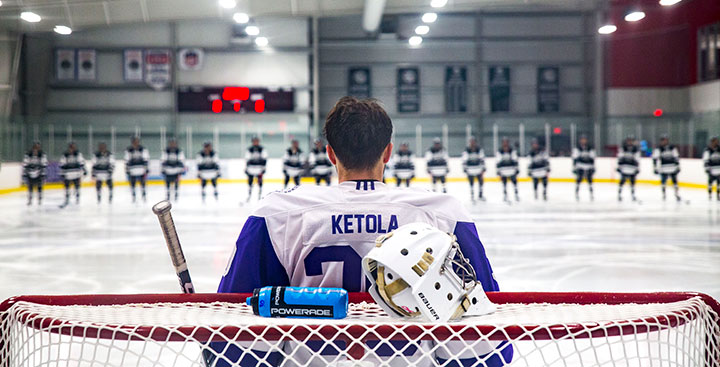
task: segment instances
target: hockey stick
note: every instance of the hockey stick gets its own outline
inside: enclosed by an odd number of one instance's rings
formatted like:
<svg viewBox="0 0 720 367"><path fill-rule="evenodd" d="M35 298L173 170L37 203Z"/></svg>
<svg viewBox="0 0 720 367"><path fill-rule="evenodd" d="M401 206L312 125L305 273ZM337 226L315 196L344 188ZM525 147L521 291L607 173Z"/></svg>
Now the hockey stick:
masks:
<svg viewBox="0 0 720 367"><path fill-rule="evenodd" d="M168 201L164 200L156 204L152 207L152 211L157 215L166 243L174 267L183 293L190 294L195 293L194 287L192 283L187 265L170 211L173 205ZM208 350L204 349L202 351L203 360L206 367L210 367L215 357Z"/></svg>

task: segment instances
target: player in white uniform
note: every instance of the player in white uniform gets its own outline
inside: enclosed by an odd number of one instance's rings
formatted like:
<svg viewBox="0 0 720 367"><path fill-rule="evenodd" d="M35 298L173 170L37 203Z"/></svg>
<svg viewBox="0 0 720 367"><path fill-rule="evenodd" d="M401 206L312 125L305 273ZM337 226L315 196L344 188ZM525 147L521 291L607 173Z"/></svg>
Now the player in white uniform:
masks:
<svg viewBox="0 0 720 367"><path fill-rule="evenodd" d="M320 185L321 181L325 181L327 185L331 185L331 179L333 167L327 156L326 149L319 138L314 141L315 148L310 152L308 162L317 185Z"/></svg>
<svg viewBox="0 0 720 367"><path fill-rule="evenodd" d="M404 180L406 188L410 186L410 181L415 177L415 168L413 160L413 152L409 150L409 146L407 142L403 142L400 147L400 149L396 152L392 161L393 173L396 180L396 185L399 187Z"/></svg>
<svg viewBox="0 0 720 367"><path fill-rule="evenodd" d="M74 192L76 200L76 204L79 204L80 196L80 187L82 177L87 174L85 166L85 161L83 155L78 151L75 142L70 142L67 150L60 159L61 176L62 176L65 189L65 201L63 207L69 205L70 195L70 186L74 185Z"/></svg>
<svg viewBox="0 0 720 367"><path fill-rule="evenodd" d="M528 172L532 179L534 191L534 196L537 201L538 197L538 188L540 182L543 186L543 200L547 202L547 192L548 178L550 171L550 166L548 154L539 144L536 138L532 140L529 156L530 162L528 168Z"/></svg>
<svg viewBox="0 0 720 367"><path fill-rule="evenodd" d="M171 196L171 192L174 188L174 199L177 201L179 193L179 186L180 176L185 172L185 164L184 166L185 157L184 152L179 148L176 139L171 139L168 143L168 147L162 152L161 156L162 172L165 177L166 195L166 200L170 200Z"/></svg>
<svg viewBox="0 0 720 367"><path fill-rule="evenodd" d="M148 172L149 156L149 151L141 145L139 137L133 137L131 140L131 145L125 151L124 158L126 166L126 172L131 189L132 197L132 201L136 202L136 194L135 187L138 182L141 187L141 192L143 201L146 201L146 177Z"/></svg>
<svg viewBox="0 0 720 367"><path fill-rule="evenodd" d="M508 138L503 137L500 150L496 154L496 168L499 176L500 176L503 187L504 201L509 202L507 191L507 183L509 179L513 184L516 201L520 201L518 192L517 179L519 170L518 163L518 156L516 151L511 146Z"/></svg>
<svg viewBox="0 0 720 367"><path fill-rule="evenodd" d="M449 158L447 150L443 147L440 138L435 138L431 147L426 153L425 157L427 164L427 172L431 175L432 181L433 191L436 191L436 185L438 181L441 182L442 188L442 192L446 194L446 177L449 171L449 167L448 164Z"/></svg>
<svg viewBox="0 0 720 367"><path fill-rule="evenodd" d="M108 151L107 148L106 143L102 142L98 144L98 151L92 156L92 176L95 181L96 187L96 192L98 204L101 202L101 195L103 182L108 186L108 200L111 204L113 196L113 183L112 176L115 164L115 160L112 152Z"/></svg>
<svg viewBox="0 0 720 367"><path fill-rule="evenodd" d="M618 201L622 201L622 189L626 181L630 183L632 201L636 201L635 190L636 178L639 172L640 151L633 136L628 136L623 145L619 150L617 155L618 159L618 164L617 171L621 176L618 189Z"/></svg>
<svg viewBox="0 0 720 367"><path fill-rule="evenodd" d="M462 154L462 162L464 171L467 175L470 186L471 201L475 201L474 192L474 181L478 180L478 199L479 199L484 201L483 193L485 165L484 159L485 157L484 150L478 146L476 137L471 137L468 145Z"/></svg>
<svg viewBox="0 0 720 367"><path fill-rule="evenodd" d="M451 196L413 188L393 188L382 183L383 170L392 153L392 121L376 101L343 97L329 113L324 128L329 159L337 167L339 186L304 185L266 196L245 223L219 287L218 292L250 292L255 288L266 286L342 287L351 292L367 291L369 282L362 273L361 260L374 246L378 235L389 232L406 223L424 222L456 236L463 253L470 260L485 291L499 290L471 215L461 202ZM309 366L326 366L339 357L328 347L322 356L305 361ZM513 349L506 345L491 358L488 366L503 366L501 358L510 361ZM271 366L281 363L279 353L266 355L254 349L255 356L265 357ZM414 352L410 355L390 362L390 366L407 366ZM450 358L446 350L437 350L434 363L441 363ZM240 358L242 350L224 351L224 357L234 361ZM471 356L458 356L459 362L469 365L478 360ZM247 354L242 357L249 366L254 358ZM295 351L295 359L311 358ZM219 343L212 348L221 353L224 346Z"/></svg>
<svg viewBox="0 0 720 367"><path fill-rule="evenodd" d="M303 156L301 148L300 150L298 140L292 139L291 146L286 151L283 157L283 172L285 177L284 188L286 188L291 179L296 186L300 185L300 180L303 170Z"/></svg>
<svg viewBox="0 0 720 367"><path fill-rule="evenodd" d="M23 178L28 188L28 206L32 204L33 189L37 189L37 202L39 206L42 201L43 184L46 176L46 168L48 164L47 156L42 150L39 142L34 142L30 150L25 155L23 161Z"/></svg>
<svg viewBox="0 0 720 367"><path fill-rule="evenodd" d="M245 172L248 177L248 186L249 188L247 201L249 202L252 195L252 187L254 179L257 178L258 190L258 198L262 197L263 176L265 172L268 154L260 144L260 139L257 137L252 137L252 145L247 150L245 158L246 160L246 170Z"/></svg>
<svg viewBox="0 0 720 367"><path fill-rule="evenodd" d="M211 142L206 142L203 146L203 150L199 152L196 159L196 163L198 168L198 174L201 184L201 191L202 201L205 202L206 195L205 190L208 181L210 181L213 187L215 200L218 200L217 180L220 175L219 157L213 149Z"/></svg>
<svg viewBox="0 0 720 367"><path fill-rule="evenodd" d="M596 155L593 147L589 145L587 137L583 135L580 137L578 147L574 148L572 152L573 166L573 171L576 176L576 185L575 192L576 200L579 201L580 199L579 195L580 185L585 178L587 180L591 201L594 200L593 185L593 176L595 169L595 159Z"/></svg>
<svg viewBox="0 0 720 367"><path fill-rule="evenodd" d="M677 149L674 145L669 144L669 140L667 135L662 135L658 146L653 152L653 157L654 173L660 175L663 200L666 200L666 185L669 178L672 181L677 202L682 201L679 192L678 181L677 176L680 171L679 158L679 153Z"/></svg>
<svg viewBox="0 0 720 367"><path fill-rule="evenodd" d="M702 159L703 161L705 170L708 176L708 191L709 199L712 200L712 193L713 183L715 183L717 200L720 201L720 141L717 136L710 139L710 143L703 153Z"/></svg>

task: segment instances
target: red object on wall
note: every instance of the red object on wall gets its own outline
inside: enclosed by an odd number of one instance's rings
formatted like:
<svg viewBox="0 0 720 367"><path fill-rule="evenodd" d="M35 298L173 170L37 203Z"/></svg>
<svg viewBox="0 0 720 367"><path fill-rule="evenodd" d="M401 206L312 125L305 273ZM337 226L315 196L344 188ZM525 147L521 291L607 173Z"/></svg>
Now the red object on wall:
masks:
<svg viewBox="0 0 720 367"><path fill-rule="evenodd" d="M614 34L607 36L606 53L606 78L608 87L677 87L690 85L697 82L697 33L699 28L712 23L720 21L720 0L685 0L673 6L666 7L659 5L659 0L613 0L609 14L618 29ZM623 19L626 11L632 6L640 6L647 16L639 22L627 22Z"/></svg>
<svg viewBox="0 0 720 367"><path fill-rule="evenodd" d="M653 114L656 117L661 117L663 114L663 110L661 109L656 109Z"/></svg>
<svg viewBox="0 0 720 367"><path fill-rule="evenodd" d="M222 112L222 101L218 99L212 101L212 110L214 113L218 113Z"/></svg>
<svg viewBox="0 0 720 367"><path fill-rule="evenodd" d="M556 127L553 129L553 133L556 135L560 135L562 132L562 128L558 127Z"/></svg>
<svg viewBox="0 0 720 367"><path fill-rule="evenodd" d="M254 106L255 112L260 113L264 112L265 108L265 101L263 100L256 100Z"/></svg>

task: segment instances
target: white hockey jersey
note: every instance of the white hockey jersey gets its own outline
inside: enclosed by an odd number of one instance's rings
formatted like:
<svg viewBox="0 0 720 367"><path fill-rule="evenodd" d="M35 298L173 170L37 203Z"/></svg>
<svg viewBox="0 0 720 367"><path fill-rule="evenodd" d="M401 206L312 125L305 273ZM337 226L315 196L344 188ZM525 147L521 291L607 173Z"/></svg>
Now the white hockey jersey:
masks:
<svg viewBox="0 0 720 367"><path fill-rule="evenodd" d="M422 189L406 188L392 188L378 181L347 181L335 186L321 186L305 185L267 195L244 225L218 290L222 293L252 292L255 287L276 286L341 287L351 292L366 291L370 284L362 273L361 260L375 245L374 241L380 235L412 222L424 222L455 235L463 253L470 260L485 291L499 290L470 214L460 201L448 195L432 193Z"/></svg>

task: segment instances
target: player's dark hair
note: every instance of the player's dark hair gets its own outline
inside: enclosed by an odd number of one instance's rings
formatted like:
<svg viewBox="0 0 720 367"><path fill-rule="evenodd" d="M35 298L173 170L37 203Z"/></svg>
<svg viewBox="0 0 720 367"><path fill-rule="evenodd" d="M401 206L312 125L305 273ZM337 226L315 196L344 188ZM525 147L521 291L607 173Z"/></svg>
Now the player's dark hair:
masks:
<svg viewBox="0 0 720 367"><path fill-rule="evenodd" d="M376 165L386 147L390 142L393 129L392 122L386 112L376 99L358 99L354 97L343 97L336 103L327 116L323 132L325 137L344 167L351 169L370 169Z"/></svg>

